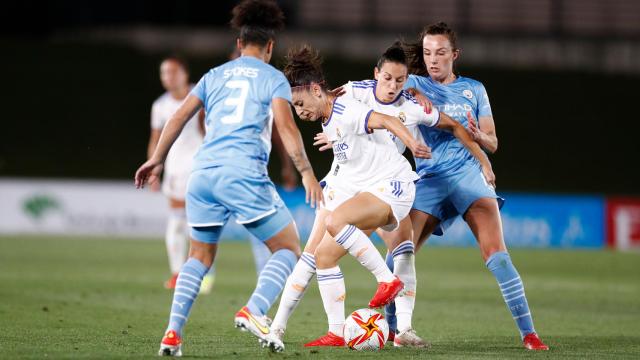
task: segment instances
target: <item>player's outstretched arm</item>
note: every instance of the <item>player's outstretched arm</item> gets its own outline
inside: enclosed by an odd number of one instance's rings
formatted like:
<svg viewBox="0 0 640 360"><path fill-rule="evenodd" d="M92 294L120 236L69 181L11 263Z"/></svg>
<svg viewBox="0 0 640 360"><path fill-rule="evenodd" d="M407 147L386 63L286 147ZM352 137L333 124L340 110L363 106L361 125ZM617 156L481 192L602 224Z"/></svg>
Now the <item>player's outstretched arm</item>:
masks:
<svg viewBox="0 0 640 360"><path fill-rule="evenodd" d="M441 129L451 131L456 138L460 141L481 164L483 173L487 181L491 186L495 187L495 174L493 173L491 164L487 156L477 142L470 136L465 127L444 113L440 112L440 120L437 125L437 129Z"/></svg>
<svg viewBox="0 0 640 360"><path fill-rule="evenodd" d="M417 140L400 120L399 118L390 116L373 111L369 117L368 124L368 129L387 129L400 139L412 152L416 158L431 158L431 149L427 146Z"/></svg>
<svg viewBox="0 0 640 360"><path fill-rule="evenodd" d="M316 178L306 153L300 132L294 121L289 102L281 98L274 98L272 101L272 108L274 116L274 122L284 145L296 168L301 175L306 194L306 202L310 204L314 208L317 204L324 203L322 190Z"/></svg>
<svg viewBox="0 0 640 360"><path fill-rule="evenodd" d="M162 166L171 147L179 135L188 120L191 119L202 106L202 102L195 96L189 95L168 121L162 131L156 147L151 157L136 171L135 178L135 186L140 189L147 183L152 183L157 181L162 171Z"/></svg>

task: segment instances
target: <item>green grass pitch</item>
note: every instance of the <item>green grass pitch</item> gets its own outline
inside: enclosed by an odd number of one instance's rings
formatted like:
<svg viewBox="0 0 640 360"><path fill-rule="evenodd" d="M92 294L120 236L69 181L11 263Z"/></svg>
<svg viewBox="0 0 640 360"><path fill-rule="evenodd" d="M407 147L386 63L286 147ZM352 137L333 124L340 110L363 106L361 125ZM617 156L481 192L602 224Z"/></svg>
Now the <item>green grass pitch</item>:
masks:
<svg viewBox="0 0 640 360"><path fill-rule="evenodd" d="M537 330L552 349L545 353L526 352L521 346L514 323L503 302L494 279L484 266L476 249L423 248L417 257L418 295L413 323L418 332L433 343L430 350L395 349L391 346L377 353L354 352L347 349L307 349L302 344L326 332L326 321L315 281L291 320L285 341L285 353L274 354L258 347L256 339L233 328L233 315L248 299L256 278L251 252L247 244L227 242L221 244L215 288L212 294L199 297L185 329L183 351L185 357L238 359L263 357L272 359L395 358L463 359L470 358L640 358L640 254L591 251L513 250L512 257L523 278ZM155 358L167 319L172 294L161 287L168 273L163 242L81 238L6 236L0 239L0 358ZM365 306L375 289L375 279L350 257L341 262L347 285L347 312Z"/></svg>

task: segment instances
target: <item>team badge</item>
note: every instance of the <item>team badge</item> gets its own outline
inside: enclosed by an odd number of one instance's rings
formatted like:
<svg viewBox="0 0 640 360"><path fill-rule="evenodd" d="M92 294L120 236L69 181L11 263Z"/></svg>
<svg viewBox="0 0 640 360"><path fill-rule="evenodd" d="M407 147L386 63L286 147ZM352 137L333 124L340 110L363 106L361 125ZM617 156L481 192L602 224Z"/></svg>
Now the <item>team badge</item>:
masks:
<svg viewBox="0 0 640 360"><path fill-rule="evenodd" d="M342 135L339 128L336 128L336 133L339 138L342 138Z"/></svg>
<svg viewBox="0 0 640 360"><path fill-rule="evenodd" d="M330 192L329 190L328 196L329 200L333 200L334 199L334 195L335 195L333 190L331 190Z"/></svg>
<svg viewBox="0 0 640 360"><path fill-rule="evenodd" d="M471 99L473 98L473 94L471 90L467 89L465 89L462 93L464 97L469 98L467 99Z"/></svg>
<svg viewBox="0 0 640 360"><path fill-rule="evenodd" d="M404 112L400 112L398 115L399 119L404 123L406 120L406 116Z"/></svg>

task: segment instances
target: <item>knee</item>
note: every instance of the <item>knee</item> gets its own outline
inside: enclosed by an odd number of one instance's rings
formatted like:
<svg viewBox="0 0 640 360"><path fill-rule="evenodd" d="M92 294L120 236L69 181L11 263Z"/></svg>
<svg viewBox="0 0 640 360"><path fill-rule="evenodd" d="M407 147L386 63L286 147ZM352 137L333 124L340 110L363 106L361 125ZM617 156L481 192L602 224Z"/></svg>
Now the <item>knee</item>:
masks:
<svg viewBox="0 0 640 360"><path fill-rule="evenodd" d="M325 223L327 231L332 237L334 237L341 231L343 227L347 225L344 221L341 220L339 216L335 216L335 214L332 214L326 217Z"/></svg>
<svg viewBox="0 0 640 360"><path fill-rule="evenodd" d="M189 257L197 260L207 267L211 267L213 263L215 256L215 249L211 249L206 246L194 246L192 245L189 252Z"/></svg>
<svg viewBox="0 0 640 360"><path fill-rule="evenodd" d="M330 254L327 249L326 250L323 246L319 246L314 253L316 264L317 269L325 269L330 268L336 266L335 261L332 260Z"/></svg>

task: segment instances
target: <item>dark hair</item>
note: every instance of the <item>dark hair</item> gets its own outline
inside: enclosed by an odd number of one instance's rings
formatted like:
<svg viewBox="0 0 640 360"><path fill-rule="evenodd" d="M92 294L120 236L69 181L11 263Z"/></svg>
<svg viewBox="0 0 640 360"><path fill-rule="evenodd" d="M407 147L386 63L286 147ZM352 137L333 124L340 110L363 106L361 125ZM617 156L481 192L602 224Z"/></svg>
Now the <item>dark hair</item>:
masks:
<svg viewBox="0 0 640 360"><path fill-rule="evenodd" d="M376 67L380 70L386 62L392 62L400 64L407 65L407 57L400 41L396 41L389 47L385 51L380 57L377 62Z"/></svg>
<svg viewBox="0 0 640 360"><path fill-rule="evenodd" d="M264 46L271 40L275 40L275 32L284 28L284 15L275 1L267 0L244 0L233 8L231 23L232 27L240 31L239 38L243 44L254 44L260 46Z"/></svg>
<svg viewBox="0 0 640 360"><path fill-rule="evenodd" d="M307 43L297 48L290 48L285 59L286 63L283 71L287 79L292 87L303 86L309 85L313 83L320 85L323 90L327 89L322 68L322 59L318 51L314 49Z"/></svg>
<svg viewBox="0 0 640 360"><path fill-rule="evenodd" d="M443 35L447 37L451 44L452 48L454 51L458 50L457 43L457 37L455 31L449 27L445 22L439 22L426 26L419 35L419 39L414 43L404 44L405 50L408 60L409 73L419 75L428 76L428 72L424 61L423 52L423 40L426 35Z"/></svg>
<svg viewBox="0 0 640 360"><path fill-rule="evenodd" d="M167 56L162 59L161 64L166 61L171 61L176 62L188 75L189 73L189 66L185 58L180 55L176 54L172 54L172 55Z"/></svg>

